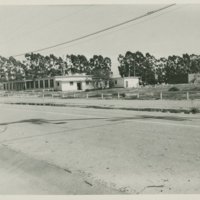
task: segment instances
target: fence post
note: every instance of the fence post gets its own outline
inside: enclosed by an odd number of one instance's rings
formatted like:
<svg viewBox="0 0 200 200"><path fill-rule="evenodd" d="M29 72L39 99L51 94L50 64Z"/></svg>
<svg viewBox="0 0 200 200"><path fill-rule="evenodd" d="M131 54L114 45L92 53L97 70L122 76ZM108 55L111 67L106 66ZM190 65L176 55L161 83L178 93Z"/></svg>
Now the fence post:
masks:
<svg viewBox="0 0 200 200"><path fill-rule="evenodd" d="M103 92L101 95L102 100L104 97L103 96Z"/></svg>
<svg viewBox="0 0 200 200"><path fill-rule="evenodd" d="M41 105L44 105L44 91L42 91L42 102L43 104Z"/></svg>
<svg viewBox="0 0 200 200"><path fill-rule="evenodd" d="M187 96L187 100L189 100L189 92L187 92L186 95Z"/></svg>
<svg viewBox="0 0 200 200"><path fill-rule="evenodd" d="M120 95L118 91L118 99L120 99Z"/></svg>
<svg viewBox="0 0 200 200"><path fill-rule="evenodd" d="M139 100L139 93L138 91L137 97Z"/></svg>
<svg viewBox="0 0 200 200"><path fill-rule="evenodd" d="M86 97L88 100L88 94L87 92Z"/></svg>
<svg viewBox="0 0 200 200"><path fill-rule="evenodd" d="M163 95L161 90L160 95L160 100L164 99L163 98Z"/></svg>
<svg viewBox="0 0 200 200"><path fill-rule="evenodd" d="M75 92L74 94L74 99L75 97Z"/></svg>

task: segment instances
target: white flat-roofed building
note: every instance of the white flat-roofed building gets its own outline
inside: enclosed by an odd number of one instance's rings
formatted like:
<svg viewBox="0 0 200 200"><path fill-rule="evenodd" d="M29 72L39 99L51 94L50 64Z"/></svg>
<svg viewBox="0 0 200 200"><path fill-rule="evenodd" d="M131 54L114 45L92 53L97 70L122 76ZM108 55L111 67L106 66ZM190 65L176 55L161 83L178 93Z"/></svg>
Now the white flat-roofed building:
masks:
<svg viewBox="0 0 200 200"><path fill-rule="evenodd" d="M113 87L118 88L134 88L139 87L139 77L135 77L136 76L132 77L113 77L112 79L113 83Z"/></svg>
<svg viewBox="0 0 200 200"><path fill-rule="evenodd" d="M84 91L88 89L93 89L94 87L93 80L91 75L79 74L72 74L74 75L62 76L55 76L54 79L54 89L58 91L73 91L82 90Z"/></svg>
<svg viewBox="0 0 200 200"><path fill-rule="evenodd" d="M81 74L72 74L74 75L57 76L53 77L41 78L33 80L10 81L3 83L3 89L9 91L32 90L39 90L43 89L47 90L64 91L83 91L89 89L93 89L94 87L93 81L91 75Z"/></svg>
<svg viewBox="0 0 200 200"><path fill-rule="evenodd" d="M192 74L188 74L188 83L200 83L200 73L194 73Z"/></svg>

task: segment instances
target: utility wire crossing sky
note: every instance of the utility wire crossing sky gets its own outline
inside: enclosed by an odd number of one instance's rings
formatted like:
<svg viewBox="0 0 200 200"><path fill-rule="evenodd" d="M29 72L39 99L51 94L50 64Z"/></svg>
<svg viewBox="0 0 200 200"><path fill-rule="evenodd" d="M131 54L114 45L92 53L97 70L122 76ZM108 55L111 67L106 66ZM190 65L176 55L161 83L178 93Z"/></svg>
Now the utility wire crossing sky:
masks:
<svg viewBox="0 0 200 200"><path fill-rule="evenodd" d="M99 34L106 31L113 29L117 27L122 26L129 23L149 16L166 9L170 7L177 5L175 4L170 4L170 5L162 7L162 8L148 12L145 14L134 18L120 23L103 29L86 35L64 42L48 47L42 48L43 49L34 50L29 52L30 54L31 52L34 53L39 52L50 49L67 44L75 42L79 40L80 40L90 37L94 35ZM16 55L13 55L13 57L16 57L21 56L26 54L28 52L20 54Z"/></svg>
<svg viewBox="0 0 200 200"><path fill-rule="evenodd" d="M166 57L170 55L182 55L183 53L196 54L200 54L200 46L198 42L200 37L200 30L199 26L200 16L200 5L190 4L183 5L179 4L163 5L155 4L147 5L149 4L135 5L78 5L74 6L70 5L58 6L0 6L0 55L7 57L14 55L19 56L18 59L23 60L25 52L38 52L44 55L54 54L57 56L62 56L68 54L82 54L89 58L96 54L110 57L112 61L112 70L117 72L117 67L118 63L117 58L119 54L124 54L128 51L140 51L143 53L149 53L157 57Z"/></svg>

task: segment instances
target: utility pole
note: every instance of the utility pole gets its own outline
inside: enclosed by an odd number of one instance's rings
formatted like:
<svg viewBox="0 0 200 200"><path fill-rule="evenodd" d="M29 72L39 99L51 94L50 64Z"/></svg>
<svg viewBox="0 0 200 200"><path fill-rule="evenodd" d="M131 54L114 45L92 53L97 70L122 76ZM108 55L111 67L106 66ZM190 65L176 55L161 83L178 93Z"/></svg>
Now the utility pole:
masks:
<svg viewBox="0 0 200 200"><path fill-rule="evenodd" d="M62 74L65 75L65 67L64 58L64 54L62 57L63 61L61 65L62 65Z"/></svg>

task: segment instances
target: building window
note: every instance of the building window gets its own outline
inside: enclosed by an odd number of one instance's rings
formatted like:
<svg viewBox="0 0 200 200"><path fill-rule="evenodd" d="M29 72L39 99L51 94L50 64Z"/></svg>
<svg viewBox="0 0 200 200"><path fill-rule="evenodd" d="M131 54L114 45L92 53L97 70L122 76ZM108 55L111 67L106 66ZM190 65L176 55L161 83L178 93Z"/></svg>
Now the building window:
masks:
<svg viewBox="0 0 200 200"><path fill-rule="evenodd" d="M89 81L86 81L86 85L89 85Z"/></svg>
<svg viewBox="0 0 200 200"><path fill-rule="evenodd" d="M32 80L30 83L30 89L34 89L34 82Z"/></svg>
<svg viewBox="0 0 200 200"><path fill-rule="evenodd" d="M43 88L43 80L40 80L40 88Z"/></svg>
<svg viewBox="0 0 200 200"><path fill-rule="evenodd" d="M57 86L59 86L59 82L57 82Z"/></svg>
<svg viewBox="0 0 200 200"><path fill-rule="evenodd" d="M26 82L27 86L27 89L30 89L30 82Z"/></svg>
<svg viewBox="0 0 200 200"><path fill-rule="evenodd" d="M70 82L71 87L73 84L73 82Z"/></svg>
<svg viewBox="0 0 200 200"><path fill-rule="evenodd" d="M54 80L52 78L50 81L50 87L53 88L54 86Z"/></svg>
<svg viewBox="0 0 200 200"><path fill-rule="evenodd" d="M115 80L115 86L117 84L117 80Z"/></svg>
<svg viewBox="0 0 200 200"><path fill-rule="evenodd" d="M45 80L45 88L46 88L50 87L48 86L49 84L48 85L48 80Z"/></svg>
<svg viewBox="0 0 200 200"><path fill-rule="evenodd" d="M38 88L38 81L35 81L35 88Z"/></svg>

